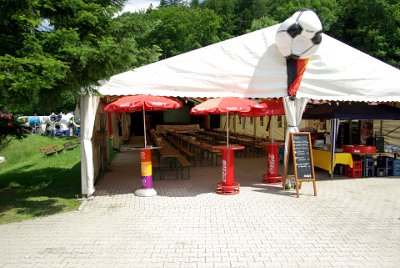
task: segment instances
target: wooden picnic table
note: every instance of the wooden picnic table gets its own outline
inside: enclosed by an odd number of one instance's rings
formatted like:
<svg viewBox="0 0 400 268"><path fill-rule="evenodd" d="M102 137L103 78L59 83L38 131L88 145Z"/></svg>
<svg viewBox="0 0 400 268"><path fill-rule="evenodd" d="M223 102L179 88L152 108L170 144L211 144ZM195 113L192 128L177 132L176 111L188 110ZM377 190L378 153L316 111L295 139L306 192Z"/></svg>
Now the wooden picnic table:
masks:
<svg viewBox="0 0 400 268"><path fill-rule="evenodd" d="M172 147L163 147L159 149L160 157L165 158L176 158L180 156L180 152Z"/></svg>
<svg viewBox="0 0 400 268"><path fill-rule="evenodd" d="M190 164L186 159L179 151L179 150L173 147L168 141L164 140L163 142L162 140L162 148L159 149L160 160L161 162L161 169L163 165L162 163L164 163L168 164L163 167L168 167L176 173L176 179L180 178L179 177L179 173L182 172L181 177L184 178L183 175L183 170L185 167L188 171L187 179L190 178ZM163 169L162 173L164 173L162 177L164 178L165 173L166 169Z"/></svg>

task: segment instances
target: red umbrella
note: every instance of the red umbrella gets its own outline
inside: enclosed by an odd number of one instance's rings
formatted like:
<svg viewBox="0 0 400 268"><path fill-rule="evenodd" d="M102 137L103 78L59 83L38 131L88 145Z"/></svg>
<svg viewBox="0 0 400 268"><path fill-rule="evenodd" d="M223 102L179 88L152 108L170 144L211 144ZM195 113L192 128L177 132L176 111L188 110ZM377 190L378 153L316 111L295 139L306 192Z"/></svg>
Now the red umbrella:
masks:
<svg viewBox="0 0 400 268"><path fill-rule="evenodd" d="M122 97L115 101L105 106L104 109L105 112L113 112L117 111L122 112L132 112L143 111L144 138L145 140L145 149L147 146L146 132L145 123L145 111L161 111L169 109L175 109L180 108L184 105L182 102L174 98L170 98L161 96L157 96L141 94L141 95L126 96Z"/></svg>
<svg viewBox="0 0 400 268"><path fill-rule="evenodd" d="M221 97L223 98L210 99L192 108L190 112L192 114L202 115L207 114L220 114L227 113L227 146L229 146L229 114L237 112L248 112L252 110L262 110L264 107L257 102L249 99L237 97Z"/></svg>
<svg viewBox="0 0 400 268"><path fill-rule="evenodd" d="M133 112L145 110L146 111L160 111L168 109L172 109L181 108L183 104L179 100L161 96L146 95L142 94L140 95L126 96L122 97L115 101L105 106L104 109L105 112L112 112L116 111L123 112Z"/></svg>
<svg viewBox="0 0 400 268"><path fill-rule="evenodd" d="M264 108L260 110L261 109L252 109L248 112L241 112L237 114L242 117L256 117L265 116L284 115L285 113L282 99L269 99L261 102L258 104L261 104Z"/></svg>

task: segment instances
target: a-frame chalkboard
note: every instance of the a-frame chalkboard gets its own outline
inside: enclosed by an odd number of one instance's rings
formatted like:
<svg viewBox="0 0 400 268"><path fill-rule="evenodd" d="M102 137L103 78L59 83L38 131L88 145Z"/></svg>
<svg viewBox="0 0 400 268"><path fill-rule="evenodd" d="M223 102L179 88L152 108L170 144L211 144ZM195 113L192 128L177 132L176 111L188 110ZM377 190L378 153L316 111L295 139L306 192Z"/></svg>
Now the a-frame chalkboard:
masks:
<svg viewBox="0 0 400 268"><path fill-rule="evenodd" d="M299 132L295 133L290 133L289 147L292 151L293 157L294 170L295 174L296 194L299 198L299 189L301 189L302 182L313 182L314 195L317 195L315 175L314 170L312 150L310 134L309 132ZM286 167L283 183L283 187L285 187L286 180L287 174L287 169Z"/></svg>

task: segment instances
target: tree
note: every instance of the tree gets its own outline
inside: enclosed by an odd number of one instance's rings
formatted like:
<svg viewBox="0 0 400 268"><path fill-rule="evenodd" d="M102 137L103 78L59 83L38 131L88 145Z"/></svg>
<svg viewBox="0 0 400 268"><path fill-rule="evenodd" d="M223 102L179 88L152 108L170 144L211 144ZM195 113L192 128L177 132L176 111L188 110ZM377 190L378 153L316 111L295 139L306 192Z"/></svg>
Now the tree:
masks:
<svg viewBox="0 0 400 268"><path fill-rule="evenodd" d="M149 19L158 23L154 30L144 37L140 39L140 45L148 44L153 45L158 45L163 51L163 58L167 58L173 56L198 48L214 43L219 41L218 33L220 26L220 19L213 11L206 9L194 8L190 8L178 5L178 6L171 5L153 11L147 14Z"/></svg>
<svg viewBox="0 0 400 268"><path fill-rule="evenodd" d="M314 11L319 17L323 25L325 31L329 31L332 24L336 23L341 8L338 1L324 0L283 0L279 1L269 0L267 2L268 9L267 13L274 19L279 22L282 22L292 15L297 11L304 8L308 8Z"/></svg>
<svg viewBox="0 0 400 268"><path fill-rule="evenodd" d="M267 27L274 25L278 23L277 21L267 16L264 16L258 19L253 20L252 24L251 25L250 29L247 30L247 32L251 32Z"/></svg>
<svg viewBox="0 0 400 268"><path fill-rule="evenodd" d="M192 8L196 8L200 7L200 1L198 0L191 0L190 3L190 7Z"/></svg>
<svg viewBox="0 0 400 268"><path fill-rule="evenodd" d="M159 7L163 7L171 5L179 5L184 6L186 5L186 1L182 0L160 0Z"/></svg>
<svg viewBox="0 0 400 268"><path fill-rule="evenodd" d="M400 2L391 0L355 0L353 1L347 0L338 1L342 7L337 23L331 29L332 35L346 43L361 50L366 53L390 64L400 69Z"/></svg>
<svg viewBox="0 0 400 268"><path fill-rule="evenodd" d="M125 29L132 27L124 18L115 17L116 12L121 10L125 0L61 0L57 1L47 0L40 1L32 0L24 0L18 1L6 0L1 3L0 10L0 38L7 42L0 42L0 109L9 111L32 112L33 107L37 107L39 103L48 108L60 105L60 96L66 92L72 92L76 94L82 89L87 90L100 81L109 77L116 73L154 61L157 57L157 48L139 48L135 39L142 36L146 30L151 30L150 22L145 20L143 16L139 16L135 21L140 29L131 33Z"/></svg>
<svg viewBox="0 0 400 268"><path fill-rule="evenodd" d="M203 0L202 7L214 10L222 19L222 27L223 31L220 36L225 40L224 36L228 38L246 33L251 26L253 21L259 19L264 16L273 17L267 14L268 8L268 0Z"/></svg>
<svg viewBox="0 0 400 268"><path fill-rule="evenodd" d="M236 17L235 10L235 0L203 0L201 7L212 10L222 19L221 23L221 27L218 35L222 41L223 40L236 36L236 32L235 17Z"/></svg>
<svg viewBox="0 0 400 268"><path fill-rule="evenodd" d="M159 5L159 7L164 7L168 5L168 1L166 0L160 0Z"/></svg>
<svg viewBox="0 0 400 268"><path fill-rule="evenodd" d="M267 0L236 0L235 8L236 20L235 19L236 27L236 31L235 35L245 34L246 30L250 28L253 21L267 15Z"/></svg>

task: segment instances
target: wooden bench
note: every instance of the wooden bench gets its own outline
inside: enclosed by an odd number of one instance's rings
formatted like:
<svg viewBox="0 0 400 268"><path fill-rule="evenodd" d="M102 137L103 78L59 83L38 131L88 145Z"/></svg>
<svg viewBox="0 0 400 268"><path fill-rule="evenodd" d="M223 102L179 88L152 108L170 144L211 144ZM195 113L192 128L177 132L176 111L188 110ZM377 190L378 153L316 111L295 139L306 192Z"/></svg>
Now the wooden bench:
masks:
<svg viewBox="0 0 400 268"><path fill-rule="evenodd" d="M182 179L190 179L190 170L191 164L185 157L181 156L177 158L178 163L181 170L181 177ZM184 169L187 169L187 177L185 178L184 177Z"/></svg>
<svg viewBox="0 0 400 268"><path fill-rule="evenodd" d="M265 147L255 144L253 144L251 148L252 150L252 156L256 155L257 157L262 156L266 155L265 154L264 151Z"/></svg>
<svg viewBox="0 0 400 268"><path fill-rule="evenodd" d="M161 164L157 156L152 158L152 165L154 173L154 180L157 180L157 173L159 176L159 180L163 180L163 172Z"/></svg>
<svg viewBox="0 0 400 268"><path fill-rule="evenodd" d="M189 160L193 160L194 166L196 166L196 154L181 145L179 148L179 150L189 158Z"/></svg>
<svg viewBox="0 0 400 268"><path fill-rule="evenodd" d="M214 155L215 157L215 165L218 166L219 160L218 162L218 157L221 161L222 157L222 152L220 150L210 149L211 157L211 166L213 161Z"/></svg>
<svg viewBox="0 0 400 268"><path fill-rule="evenodd" d="M50 155L63 151L63 149L58 149L56 145L51 145L49 146L40 148L40 151L46 155Z"/></svg>
<svg viewBox="0 0 400 268"><path fill-rule="evenodd" d="M65 150L71 150L79 146L78 144L74 143L71 141L69 142L67 142L63 144Z"/></svg>

